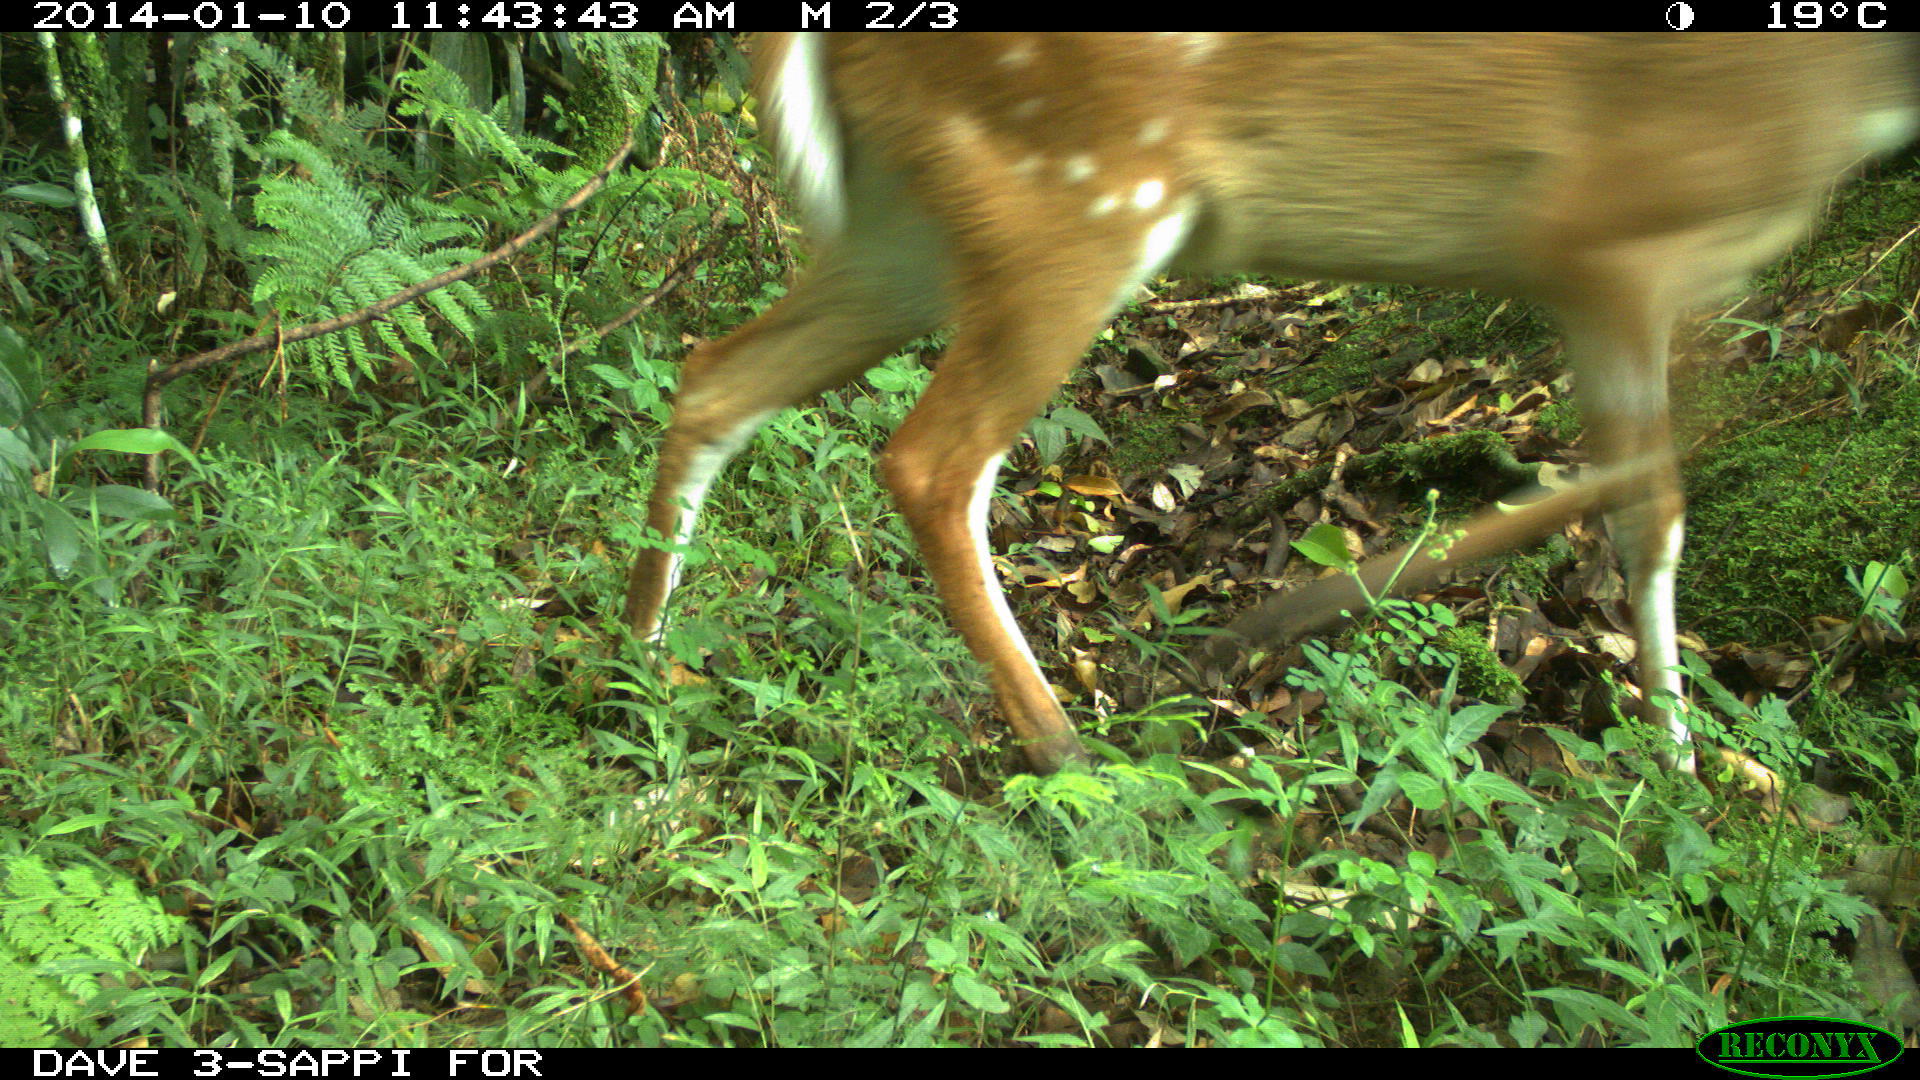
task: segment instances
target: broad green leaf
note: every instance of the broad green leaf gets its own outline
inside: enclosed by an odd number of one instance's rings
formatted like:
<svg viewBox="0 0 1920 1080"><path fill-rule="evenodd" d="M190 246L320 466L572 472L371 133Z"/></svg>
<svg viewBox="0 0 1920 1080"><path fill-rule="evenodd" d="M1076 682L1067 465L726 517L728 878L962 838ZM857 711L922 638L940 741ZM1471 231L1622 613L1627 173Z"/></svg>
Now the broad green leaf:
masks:
<svg viewBox="0 0 1920 1080"><path fill-rule="evenodd" d="M64 209L73 207L77 201L75 194L63 185L41 182L11 186L0 193L17 198L55 208Z"/></svg>
<svg viewBox="0 0 1920 1080"><path fill-rule="evenodd" d="M71 449L75 451L101 449L140 454L151 454L171 449L186 454L190 453L185 446L165 431L145 428L128 429L108 429L94 432L73 443Z"/></svg>
<svg viewBox="0 0 1920 1080"><path fill-rule="evenodd" d="M77 524L68 512L58 504L49 500L42 500L39 505L42 528L42 536L47 560L56 577L65 578L71 573L75 563L81 556L81 535Z"/></svg>
<svg viewBox="0 0 1920 1080"><path fill-rule="evenodd" d="M1324 523L1311 527L1300 539L1293 542L1292 547L1305 557L1321 565L1345 568L1353 565L1354 561L1349 554L1343 531L1335 525Z"/></svg>
<svg viewBox="0 0 1920 1080"><path fill-rule="evenodd" d="M116 518L146 520L170 519L173 515L172 507L164 497L144 489L123 485L102 485L70 496L69 503L90 500L94 508L102 515Z"/></svg>

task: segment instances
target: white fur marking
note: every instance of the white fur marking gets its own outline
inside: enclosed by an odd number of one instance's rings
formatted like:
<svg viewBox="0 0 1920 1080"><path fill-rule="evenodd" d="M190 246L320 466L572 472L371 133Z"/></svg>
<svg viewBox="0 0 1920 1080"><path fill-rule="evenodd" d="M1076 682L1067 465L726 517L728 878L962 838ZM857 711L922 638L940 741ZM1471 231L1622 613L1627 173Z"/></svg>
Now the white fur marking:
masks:
<svg viewBox="0 0 1920 1080"><path fill-rule="evenodd" d="M1069 183L1078 183L1083 182L1092 177L1096 171L1096 167L1092 158L1086 155L1075 155L1064 161L1062 170L1064 179Z"/></svg>
<svg viewBox="0 0 1920 1080"><path fill-rule="evenodd" d="M1642 671L1652 667L1654 685L1641 688L1650 697L1660 690L1672 695L1668 724L1670 736L1677 745L1690 748L1679 752L1676 768L1690 773L1694 771L1689 731L1685 721L1686 706L1679 674L1675 669L1679 663L1674 599L1675 575L1682 547L1684 531L1683 522L1676 517L1661 540L1662 548L1654 564L1645 575L1645 581L1635 584L1633 599L1639 626Z"/></svg>
<svg viewBox="0 0 1920 1080"><path fill-rule="evenodd" d="M1144 280L1167 265L1185 242L1191 223L1191 217L1186 206L1182 206L1152 226L1145 239L1142 256L1136 275L1136 280Z"/></svg>
<svg viewBox="0 0 1920 1080"><path fill-rule="evenodd" d="M670 540L676 548L683 548L691 542L699 511L714 478L773 412L763 411L743 418L730 430L696 451L689 463L677 495L684 503ZM678 586L684 561L683 550L670 550L666 588L667 599ZM657 641L663 632L666 605L664 602L654 624L641 635L646 640Z"/></svg>
<svg viewBox="0 0 1920 1080"><path fill-rule="evenodd" d="M824 236L837 235L843 227L846 215L843 163L840 130L825 91L824 60L818 35L795 35L769 88L768 105L782 168L804 212Z"/></svg>
<svg viewBox="0 0 1920 1080"><path fill-rule="evenodd" d="M980 123L971 116L963 113L956 113L946 118L944 126L949 139L956 145L967 146L978 144L984 140L986 134Z"/></svg>
<svg viewBox="0 0 1920 1080"><path fill-rule="evenodd" d="M1217 35L1210 33L1186 32L1163 32L1163 36L1177 38L1184 53L1183 62L1190 65L1206 61L1218 44Z"/></svg>
<svg viewBox="0 0 1920 1080"><path fill-rule="evenodd" d="M1143 239L1140 260L1131 276L1122 283L1112 302L1114 312L1124 306L1138 287L1169 263L1185 241L1192 220L1187 206L1184 202L1178 209L1149 228Z"/></svg>
<svg viewBox="0 0 1920 1080"><path fill-rule="evenodd" d="M1096 200L1089 209L1089 216L1096 217L1101 217L1111 213L1118 208L1120 201L1117 196L1109 195Z"/></svg>
<svg viewBox="0 0 1920 1080"><path fill-rule="evenodd" d="M1165 184L1158 180L1150 180L1140 184L1135 190L1132 201L1136 208L1143 211L1148 210L1160 203L1165 196Z"/></svg>
<svg viewBox="0 0 1920 1080"><path fill-rule="evenodd" d="M997 454L988 460L976 481L969 503L968 515L971 526L971 536L976 550L982 586L1005 634L1010 638L1026 661L1039 684L1045 685L1046 681L1029 646L1011 613L1004 590L993 564L987 536L988 514L993 486L1004 454Z"/></svg>
<svg viewBox="0 0 1920 1080"><path fill-rule="evenodd" d="M1138 136L1138 141L1141 146L1149 146L1159 142L1165 138L1170 130L1170 122L1164 118L1156 118L1143 123Z"/></svg>
<svg viewBox="0 0 1920 1080"><path fill-rule="evenodd" d="M1866 114L1857 121L1861 136L1871 153L1889 153L1905 146L1920 129L1920 110L1905 107L1875 110Z"/></svg>

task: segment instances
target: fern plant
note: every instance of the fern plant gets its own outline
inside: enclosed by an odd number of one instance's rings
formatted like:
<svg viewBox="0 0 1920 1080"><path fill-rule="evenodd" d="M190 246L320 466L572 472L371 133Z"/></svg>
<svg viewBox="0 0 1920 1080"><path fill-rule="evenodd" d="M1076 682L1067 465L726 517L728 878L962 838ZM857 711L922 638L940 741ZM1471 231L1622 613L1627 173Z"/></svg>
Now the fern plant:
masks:
<svg viewBox="0 0 1920 1080"><path fill-rule="evenodd" d="M132 879L92 866L51 867L37 855L18 855L6 861L0 879L0 1045L15 1047L56 1046L56 1031L76 1029L101 1012L92 1005L102 992L102 977L134 973L143 954L179 943L185 920L164 913L157 899L143 894Z"/></svg>
<svg viewBox="0 0 1920 1080"><path fill-rule="evenodd" d="M546 140L508 131L509 101L502 96L485 112L468 104L472 96L465 81L449 68L417 48L413 51L421 67L400 73L398 84L406 98L394 107L398 115L422 118L429 126L444 129L462 152L487 163L490 176L502 162L521 175L539 175L545 173L533 155L569 154L565 149Z"/></svg>
<svg viewBox="0 0 1920 1080"><path fill-rule="evenodd" d="M479 255L476 249L454 244L475 238L474 227L424 198L378 203L364 189L349 181L317 147L284 132L268 137L263 150L300 166L302 175L283 175L262 181L254 206L255 219L262 228L247 245L247 255L262 262L251 293L255 302L277 308L286 322L308 322L351 312ZM307 362L315 376L350 386L354 374L372 375L374 351L383 348L398 356L417 350L437 357L438 350L420 306L412 303L358 330L326 335L290 345L289 352ZM459 283L425 297L452 328L471 338L491 311L488 301L468 283Z"/></svg>
<svg viewBox="0 0 1920 1080"><path fill-rule="evenodd" d="M404 73L398 82L405 99L394 109L450 136L454 152L443 158L476 164L469 180L486 179L485 190L460 182L465 193L445 203L417 195L380 201L369 194L376 179L418 192L438 185L439 169L427 162L412 170L368 141L339 140L336 125L311 128L322 145L281 130L265 138L257 150L263 160L282 160L298 167L262 181L252 209L258 230L245 246L245 254L256 263L252 300L278 310L284 322L309 322L350 312L478 256L476 219L490 216L502 187L509 200L530 181L543 197L556 182L577 187L578 178L561 178L535 160L567 153L547 140L508 131L504 100L485 111L474 106L467 86L449 69L416 49L421 68ZM306 362L313 376L348 386L356 374L371 375L376 353L440 355L422 306L412 303L365 327L290 345L289 352ZM484 294L461 281L423 297L454 331L472 340L494 314Z"/></svg>

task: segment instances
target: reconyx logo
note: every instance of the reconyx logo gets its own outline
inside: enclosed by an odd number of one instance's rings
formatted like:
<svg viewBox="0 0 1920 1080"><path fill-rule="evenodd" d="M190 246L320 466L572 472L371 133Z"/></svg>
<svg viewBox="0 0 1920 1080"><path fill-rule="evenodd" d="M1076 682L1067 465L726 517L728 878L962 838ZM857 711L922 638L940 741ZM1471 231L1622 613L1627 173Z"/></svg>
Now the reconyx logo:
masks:
<svg viewBox="0 0 1920 1080"><path fill-rule="evenodd" d="M1727 1071L1755 1077L1803 1079L1850 1076L1870 1072L1891 1064L1904 1053L1900 1040L1885 1031L1842 1019L1800 1016L1764 1018L1725 1026L1702 1037L1695 1048L1704 1060Z"/></svg>

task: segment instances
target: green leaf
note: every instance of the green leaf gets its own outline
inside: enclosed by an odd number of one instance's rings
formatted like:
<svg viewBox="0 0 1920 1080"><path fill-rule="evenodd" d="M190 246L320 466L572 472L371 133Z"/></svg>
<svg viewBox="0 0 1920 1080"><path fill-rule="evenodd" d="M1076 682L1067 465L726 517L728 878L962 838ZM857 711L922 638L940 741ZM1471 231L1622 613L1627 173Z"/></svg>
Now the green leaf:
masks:
<svg viewBox="0 0 1920 1080"><path fill-rule="evenodd" d="M1485 800L1527 805L1536 805L1535 800L1527 791L1503 775L1485 771L1476 771L1468 774L1460 783L1461 790Z"/></svg>
<svg viewBox="0 0 1920 1080"><path fill-rule="evenodd" d="M195 980L195 987L202 989L213 985L224 972L238 959L245 954L239 949L230 949L219 956L198 974Z"/></svg>
<svg viewBox="0 0 1920 1080"><path fill-rule="evenodd" d="M1870 587L1874 587L1892 597L1896 602L1904 599L1909 591L1909 584L1904 573L1899 566L1870 560L1861 579Z"/></svg>
<svg viewBox="0 0 1920 1080"><path fill-rule="evenodd" d="M1305 557L1320 565L1344 568L1354 566L1354 561L1348 552L1343 531L1335 525L1324 523L1311 527L1300 539L1293 542L1292 547Z"/></svg>
<svg viewBox="0 0 1920 1080"><path fill-rule="evenodd" d="M1071 405L1063 405L1050 411L1049 416L1070 432L1103 443L1111 443L1110 438L1093 418L1083 411Z"/></svg>
<svg viewBox="0 0 1920 1080"><path fill-rule="evenodd" d="M903 392L915 390L921 383L925 377L921 371L916 368L908 366L902 365L885 364L870 370L866 375L867 381L877 389L886 392Z"/></svg>
<svg viewBox="0 0 1920 1080"><path fill-rule="evenodd" d="M419 939L438 953L439 957L428 957L428 962L442 968L443 976L451 978L455 976L470 977L479 975L466 946L443 922L409 908L397 909L395 920L409 930L418 935Z"/></svg>
<svg viewBox="0 0 1920 1080"><path fill-rule="evenodd" d="M38 462L29 444L10 428L0 426L0 479L6 479L6 473L9 469L17 474L17 478L23 481L30 475Z"/></svg>
<svg viewBox="0 0 1920 1080"><path fill-rule="evenodd" d="M1455 753L1477 741L1485 734L1492 722L1510 710L1508 706L1480 704L1460 707L1448 719L1444 744L1450 753Z"/></svg>
<svg viewBox="0 0 1920 1080"><path fill-rule="evenodd" d="M167 432L155 429L136 428L132 429L107 429L91 433L74 443L71 448L75 451L100 449L139 454L151 454L170 449L189 455L187 448Z"/></svg>
<svg viewBox="0 0 1920 1080"><path fill-rule="evenodd" d="M0 325L0 425L10 426L18 423L28 412L37 396L38 373L34 356L18 333L12 327Z"/></svg>
<svg viewBox="0 0 1920 1080"><path fill-rule="evenodd" d="M174 517L171 505L164 497L144 489L123 485L108 484L75 493L67 500L70 505L76 502L90 501L97 512L104 516L126 519L147 520L166 520Z"/></svg>
<svg viewBox="0 0 1920 1080"><path fill-rule="evenodd" d="M78 199L71 190L61 185L51 183L42 182L17 185L3 190L6 195L58 209L72 208Z"/></svg>
<svg viewBox="0 0 1920 1080"><path fill-rule="evenodd" d="M39 505L43 541L47 560L56 577L66 578L82 555L81 535L77 524L68 512L58 504L50 501L42 501Z"/></svg>
<svg viewBox="0 0 1920 1080"><path fill-rule="evenodd" d="M628 390L635 385L638 380L628 373L606 364L597 363L588 365L588 370L614 389Z"/></svg>
<svg viewBox="0 0 1920 1080"><path fill-rule="evenodd" d="M76 816L50 826L41 836L48 837L57 836L84 830L112 821L111 815L102 813L90 813Z"/></svg>
<svg viewBox="0 0 1920 1080"><path fill-rule="evenodd" d="M1008 1010L1008 1004L997 991L969 972L956 972L952 977L952 985L960 997L971 1007L977 1010L990 1013L1002 1013Z"/></svg>
<svg viewBox="0 0 1920 1080"><path fill-rule="evenodd" d="M1445 790L1437 780L1423 773L1410 771L1399 777L1400 788L1415 808L1424 811L1431 811L1439 808L1445 803Z"/></svg>
<svg viewBox="0 0 1920 1080"><path fill-rule="evenodd" d="M1040 417L1035 419L1029 426L1029 434L1034 444L1036 452L1043 463L1051 463L1058 460L1065 450L1067 443L1067 430L1049 417Z"/></svg>

